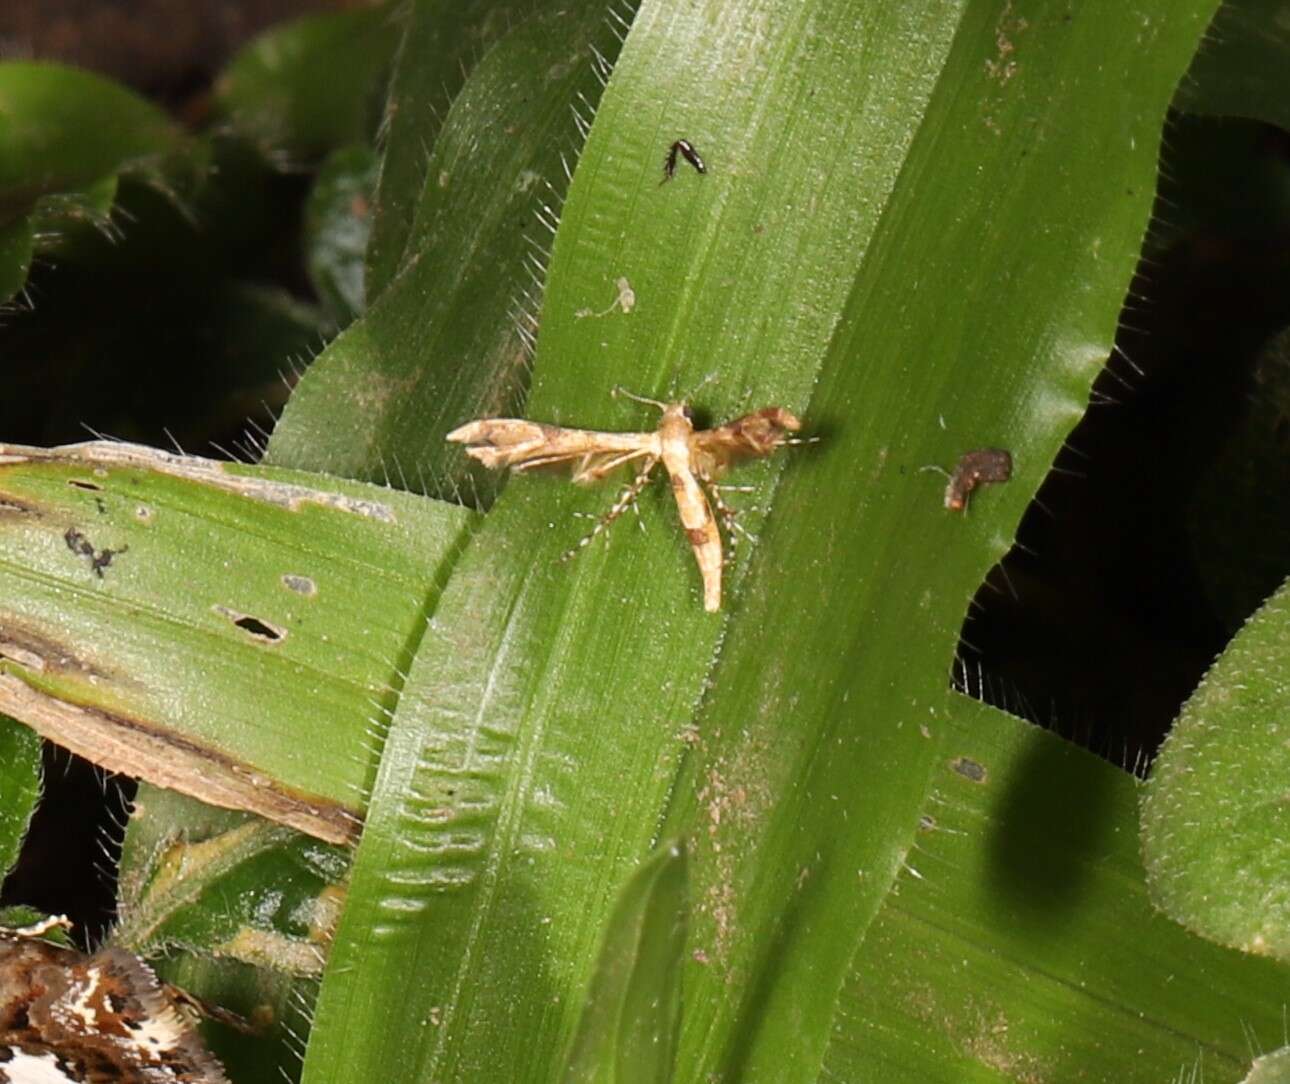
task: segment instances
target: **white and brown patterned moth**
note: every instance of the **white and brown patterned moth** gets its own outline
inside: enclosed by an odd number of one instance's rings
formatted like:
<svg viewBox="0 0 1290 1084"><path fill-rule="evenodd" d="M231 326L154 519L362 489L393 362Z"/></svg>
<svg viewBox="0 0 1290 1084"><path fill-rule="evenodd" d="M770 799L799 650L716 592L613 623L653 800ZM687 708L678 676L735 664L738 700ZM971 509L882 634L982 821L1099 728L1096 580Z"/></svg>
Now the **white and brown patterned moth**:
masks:
<svg viewBox="0 0 1290 1084"><path fill-rule="evenodd" d="M42 939L52 928L69 925L65 919L56 918L22 929L0 929L0 1084L228 1084L226 1074L198 1037L185 1000L174 989L161 983L151 969L134 955L119 948L103 948L91 955Z"/></svg>
<svg viewBox="0 0 1290 1084"><path fill-rule="evenodd" d="M483 419L470 422L449 433L446 439L468 445L467 453L487 467L523 470L558 464L572 465L574 483L585 484L601 480L618 467L635 462L639 471L587 541L631 506L661 462L670 479L681 523L697 562L703 582L705 611L714 612L721 606L723 555L721 537L704 487L728 522L734 513L721 501L714 482L737 460L767 456L792 441L788 435L800 430L800 420L784 407L770 406L711 429L696 430L687 404L642 400L663 410L658 428L651 432L607 432L570 428L511 418Z"/></svg>

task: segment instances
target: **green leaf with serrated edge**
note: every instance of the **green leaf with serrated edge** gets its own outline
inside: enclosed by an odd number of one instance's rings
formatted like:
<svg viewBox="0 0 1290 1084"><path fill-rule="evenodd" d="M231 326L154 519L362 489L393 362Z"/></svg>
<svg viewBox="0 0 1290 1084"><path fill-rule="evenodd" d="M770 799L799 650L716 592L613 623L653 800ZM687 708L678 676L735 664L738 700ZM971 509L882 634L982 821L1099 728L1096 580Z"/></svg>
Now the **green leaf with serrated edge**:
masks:
<svg viewBox="0 0 1290 1084"><path fill-rule="evenodd" d="M0 882L16 864L33 813L41 794L41 743L38 735L10 718L0 715Z"/></svg>
<svg viewBox="0 0 1290 1084"><path fill-rule="evenodd" d="M376 151L362 145L350 145L334 152L321 165L305 207L304 238L306 268L312 285L340 327L347 325L364 310L364 257L371 229L371 204L379 163Z"/></svg>
<svg viewBox="0 0 1290 1084"><path fill-rule="evenodd" d="M124 87L88 72L46 62L0 62L0 185L0 223L28 212L41 195L83 190L110 175L128 171L163 183L188 138L162 111Z"/></svg>
<svg viewBox="0 0 1290 1084"><path fill-rule="evenodd" d="M408 646L420 636L424 612L471 516L463 510L384 489L294 472L216 463L123 444L93 444L49 451L6 446L0 464L0 624L6 635L0 671L0 708L95 762L228 806L251 809L334 842L353 838L372 769L369 752L396 693Z"/></svg>
<svg viewBox="0 0 1290 1084"><path fill-rule="evenodd" d="M312 15L270 28L247 45L224 70L214 87L216 112L239 134L259 144L265 151L290 163L355 141L374 142L389 73L402 31L396 3L385 3L371 7Z"/></svg>
<svg viewBox="0 0 1290 1084"><path fill-rule="evenodd" d="M820 1074L825 1079L908 1083L932 1081L1112 1080L1129 1084L1188 1079L1181 1071L1200 1063L1209 1083L1241 1080L1252 1051L1280 1041L1290 969L1212 946L1157 915L1148 896L1136 836L1137 783L1127 773L1049 733L971 700L951 698L924 812L892 886L849 967ZM851 872L858 884L876 871L862 867Z"/></svg>
<svg viewBox="0 0 1290 1084"><path fill-rule="evenodd" d="M640 429L656 423L650 410L609 398L615 383L648 395L687 395L714 421L770 401L800 412L821 443L740 472L772 515L743 514L759 544L729 574L724 620L702 614L696 572L665 487L642 498L645 535L625 526L570 565L557 559L578 537L569 512L604 512L614 495L539 477L513 480L454 570L397 709L319 1006L305 1080L550 1079L566 1061L616 886L663 829L691 842L694 907L678 1080L816 1077L852 952L889 890L918 822L943 732L949 663L969 598L1007 542L1036 484L1077 418L1107 353L1151 204L1160 128L1168 101L1214 5L1128 5L1090 15L1058 4L803 4L645 4L627 40L572 184L554 249L529 418L585 426ZM976 495L969 517L947 515L937 481L917 469L992 444L1014 452L1014 481ZM707 162L660 185L663 153L684 136ZM636 296L630 312L606 310L622 277ZM400 968L418 975L411 991L389 984Z"/></svg>
<svg viewBox="0 0 1290 1084"><path fill-rule="evenodd" d="M75 248L74 238L81 233L116 232L109 217L119 175L128 175L165 193L171 200L180 201L197 185L206 170L206 153L160 110L125 88L88 72L44 62L0 62L0 255L0 301L9 299L22 287L36 245L54 251Z"/></svg>
<svg viewBox="0 0 1290 1084"><path fill-rule="evenodd" d="M468 472L463 451L442 438L469 417L513 412L527 383L529 359L525 338L532 338L540 292L534 269L551 237L539 217L544 206L557 206L565 181L564 164L576 156L579 139L569 114L571 103L594 102L600 89L595 58L616 45L599 2L583 2L527 22L489 51L454 104L429 164L434 180L419 205L411 247L421 254L370 307L315 360L296 390L270 442L267 457L272 463L321 469L349 477L387 479L436 494L486 501L500 481L477 468Z"/></svg>
<svg viewBox="0 0 1290 1084"><path fill-rule="evenodd" d="M685 852L674 842L658 849L631 876L610 916L569 1062L562 1077L565 1083L611 1081L661 1084L672 1079L679 1026L681 975L689 908Z"/></svg>
<svg viewBox="0 0 1290 1084"><path fill-rule="evenodd" d="M1290 66L1286 65L1290 50L1290 23L1283 0L1228 0L1221 5L1173 102L1176 109L1188 112L1253 118L1290 128Z"/></svg>
<svg viewBox="0 0 1290 1084"><path fill-rule="evenodd" d="M1220 943L1284 960L1290 958L1290 888L1285 875L1290 848L1285 792L1290 763L1286 731L1290 692L1290 586L1283 585L1234 638L1183 709L1153 766L1142 807L1142 840L1151 891L1158 906L1177 921Z"/></svg>
<svg viewBox="0 0 1290 1084"><path fill-rule="evenodd" d="M368 250L366 280L368 299L374 300L415 253L406 250L416 208L427 179L434 175L429 156L451 104L473 68L495 43L536 10L556 8L534 0L412 0L407 6L407 20L388 94L384 121L385 145L377 194L373 209L372 240Z"/></svg>

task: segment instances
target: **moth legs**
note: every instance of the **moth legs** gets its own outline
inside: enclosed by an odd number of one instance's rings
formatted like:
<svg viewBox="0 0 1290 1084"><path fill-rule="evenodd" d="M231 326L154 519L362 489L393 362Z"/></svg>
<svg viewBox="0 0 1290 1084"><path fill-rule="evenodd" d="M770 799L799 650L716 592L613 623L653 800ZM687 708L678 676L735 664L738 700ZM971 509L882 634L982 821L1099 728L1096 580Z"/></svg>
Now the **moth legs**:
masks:
<svg viewBox="0 0 1290 1084"><path fill-rule="evenodd" d="M597 519L597 525L572 548L562 555L561 561L568 561L589 544L618 518L630 508L635 509L639 495L651 480L653 471L659 462L656 457L649 457L645 461L636 477L629 485L625 486L607 513Z"/></svg>
<svg viewBox="0 0 1290 1084"><path fill-rule="evenodd" d="M712 503L721 518L729 540L729 549L724 562L728 564L734 562L739 536L752 540L747 530L736 520L739 510L726 503L722 496L722 492L750 493L755 491L755 487L748 485L720 485L705 473L700 479L708 493Z"/></svg>

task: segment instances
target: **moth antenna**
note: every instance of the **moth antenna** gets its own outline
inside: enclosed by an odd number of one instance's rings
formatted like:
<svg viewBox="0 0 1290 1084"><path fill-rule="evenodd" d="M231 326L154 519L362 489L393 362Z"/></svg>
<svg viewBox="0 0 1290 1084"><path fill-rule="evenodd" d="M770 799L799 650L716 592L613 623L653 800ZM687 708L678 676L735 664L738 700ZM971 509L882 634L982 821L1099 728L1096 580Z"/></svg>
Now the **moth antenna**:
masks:
<svg viewBox="0 0 1290 1084"><path fill-rule="evenodd" d="M634 394L620 385L615 385L611 391L611 395L616 398L620 395L637 402L648 405L652 405L661 410L666 410L667 404L658 400Z"/></svg>
<svg viewBox="0 0 1290 1084"><path fill-rule="evenodd" d="M696 398L701 391L716 380L720 374L718 370L712 370L693 388L689 400Z"/></svg>

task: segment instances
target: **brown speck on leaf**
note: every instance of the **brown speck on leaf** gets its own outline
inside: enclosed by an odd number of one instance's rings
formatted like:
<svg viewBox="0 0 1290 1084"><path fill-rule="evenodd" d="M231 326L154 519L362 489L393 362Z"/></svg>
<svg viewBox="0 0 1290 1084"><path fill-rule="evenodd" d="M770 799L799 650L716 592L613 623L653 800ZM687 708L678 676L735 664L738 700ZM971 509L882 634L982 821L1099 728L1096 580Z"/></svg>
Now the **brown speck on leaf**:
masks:
<svg viewBox="0 0 1290 1084"><path fill-rule="evenodd" d="M972 782L983 783L987 781L987 771L984 765L968 757L955 757L950 762L951 769Z"/></svg>
<svg viewBox="0 0 1290 1084"><path fill-rule="evenodd" d="M980 485L1007 482L1011 477L1013 464L1011 454L1007 450L995 448L983 448L964 453L950 476L945 493L944 502L946 509L966 512L971 493Z"/></svg>

